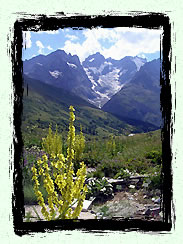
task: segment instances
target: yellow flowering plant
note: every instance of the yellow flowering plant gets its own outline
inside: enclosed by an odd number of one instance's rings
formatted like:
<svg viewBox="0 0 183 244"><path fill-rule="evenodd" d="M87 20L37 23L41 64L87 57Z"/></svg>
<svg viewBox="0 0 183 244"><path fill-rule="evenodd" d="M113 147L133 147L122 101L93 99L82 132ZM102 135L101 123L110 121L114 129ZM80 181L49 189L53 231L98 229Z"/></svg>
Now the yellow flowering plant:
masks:
<svg viewBox="0 0 183 244"><path fill-rule="evenodd" d="M74 151L75 149L74 165L74 170L77 171L79 167L79 163L81 160L85 146L85 138L82 131L82 127L80 125L80 134L78 135L76 135L75 140L75 144Z"/></svg>
<svg viewBox="0 0 183 244"><path fill-rule="evenodd" d="M42 147L44 151L50 155L52 154L50 153L54 153L56 155L62 153L62 142L61 137L58 133L58 129L56 124L56 131L54 135L51 128L51 124L49 125L48 134L46 138L42 138Z"/></svg>
<svg viewBox="0 0 183 244"><path fill-rule="evenodd" d="M32 170L33 175L32 179L34 182L34 191L37 197L38 203L41 207L42 214L46 220L63 219L74 219L78 218L83 206L87 191L87 186L83 183L85 183L86 173L86 166L83 161L80 163L80 167L77 171L75 176L74 171L73 161L75 157L75 131L74 122L75 118L73 106L70 106L70 120L68 136L67 141L68 146L67 151L67 156L65 157L60 151L58 154L52 145L48 143L48 147L50 151L50 155L49 159L51 162L51 168L48 164L48 158L46 154L43 155L41 159L38 160L36 165L33 165ZM43 195L39 189L40 182L41 178L48 195L47 199L48 209L44 201ZM51 136L51 129L48 134L49 140L54 136ZM72 207L75 203L77 205L73 211Z"/></svg>
<svg viewBox="0 0 183 244"><path fill-rule="evenodd" d="M110 136L110 138L107 142L106 148L107 152L109 152L113 157L116 153L116 149L115 138L114 140L113 136Z"/></svg>

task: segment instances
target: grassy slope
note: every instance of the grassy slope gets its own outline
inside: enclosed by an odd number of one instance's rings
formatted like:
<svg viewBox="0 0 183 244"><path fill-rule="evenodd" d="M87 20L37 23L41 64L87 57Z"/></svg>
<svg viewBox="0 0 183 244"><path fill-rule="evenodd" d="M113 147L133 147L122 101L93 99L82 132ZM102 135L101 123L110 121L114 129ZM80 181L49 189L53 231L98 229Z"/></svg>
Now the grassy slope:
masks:
<svg viewBox="0 0 183 244"><path fill-rule="evenodd" d="M137 159L144 159L145 155L149 152L154 150L157 151L161 152L162 145L161 136L161 132L162 131L159 130L151 132L135 134L134 136L123 136L125 135L117 136L115 137L116 153L115 155L111 157L111 155L107 154L107 150L105 148L106 146L102 144L106 144L110 139L96 138L95 140L95 144L96 150L92 152L92 148L90 145L91 151L92 153L96 153L98 161L99 162L103 161L105 158L107 162L108 160L112 158L120 159L121 163L127 161L127 160L136 158ZM90 150L86 150L87 152Z"/></svg>
<svg viewBox="0 0 183 244"><path fill-rule="evenodd" d="M75 110L76 119L75 123L76 131L79 131L81 123L84 134L98 135L104 136L110 133L117 134L121 133L126 134L137 129L120 120L108 113L101 110L90 104L86 101L72 94L61 89L56 88L31 79L25 79L25 87L28 82L28 97L26 88L24 92L23 103L23 107L22 128L23 134L26 138L27 144L32 139L37 144L36 140L44 136L51 122L54 130L56 123L60 132L68 130L69 118L69 106L73 105L76 111Z"/></svg>
<svg viewBox="0 0 183 244"><path fill-rule="evenodd" d="M147 133L136 134L135 136L131 137L123 137L122 140L122 144L124 145L123 158L125 159L139 157L143 158L146 153L152 150L157 150L157 151L161 150L161 144L162 146L161 138L161 134L160 130L156 130L158 131L155 131Z"/></svg>
<svg viewBox="0 0 183 244"><path fill-rule="evenodd" d="M102 178L103 176L112 177L119 173L121 169L127 169L131 172L136 172L141 174L148 173L159 172L160 168L156 168L157 164L152 162L152 160L146 157L148 154L154 152L158 155L161 155L161 146L162 148L161 135L160 130L151 132L138 134L132 137L124 136L119 136L115 137L115 142L116 148L115 152L111 155L111 150L106 148L106 144L107 140L103 140L100 138L98 142L95 143L95 145L90 147L91 149L84 153L83 158L85 163L95 167L97 171L93 175L97 177Z"/></svg>
<svg viewBox="0 0 183 244"><path fill-rule="evenodd" d="M107 176L114 177L120 170L122 168L128 169L131 172L135 171L144 173L153 173L154 171L159 172L159 168L156 167L157 164L151 163L151 160L146 158L147 153L152 151L156 151L161 153L161 146L162 146L160 130L151 132L138 134L132 137L122 135L115 138L116 144L117 153L112 156L106 148L106 140L109 140L109 138L105 140L96 136L95 139L95 144L93 139L89 141L87 139L85 151L82 158L87 166L94 166L97 170L94 176L101 178L106 174ZM25 203L31 203L36 202L32 184L30 184L31 180L31 176L29 176L27 180L25 180L24 190L25 198ZM31 167L32 163L32 159L28 160L30 165L29 168ZM28 174L30 174L31 170L27 170ZM45 189L43 195L46 196ZM89 177L94 175L90 173ZM118 143L121 143L119 148Z"/></svg>

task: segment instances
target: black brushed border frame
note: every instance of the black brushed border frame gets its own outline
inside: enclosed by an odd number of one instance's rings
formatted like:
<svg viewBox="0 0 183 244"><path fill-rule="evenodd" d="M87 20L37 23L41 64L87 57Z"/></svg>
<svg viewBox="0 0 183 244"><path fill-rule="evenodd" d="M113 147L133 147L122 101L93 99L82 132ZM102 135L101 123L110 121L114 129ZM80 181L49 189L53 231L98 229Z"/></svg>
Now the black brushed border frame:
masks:
<svg viewBox="0 0 183 244"><path fill-rule="evenodd" d="M32 15L24 14L23 17L16 20L13 30L14 38L11 44L12 74L14 93L14 115L13 124L15 129L15 133L13 138L14 154L14 162L13 183L14 189L12 196L13 221L15 233L20 236L33 232L43 232L69 230L81 230L85 232L95 232L103 234L108 231L141 231L145 232L152 231L159 232L166 231L170 231L172 227L172 197L173 193L172 188L172 175L171 166L172 156L170 138L173 133L171 115L172 108L171 87L170 82L171 62L170 58L171 54L171 25L169 17L165 14L159 13L154 13L132 12L125 16L108 15L100 16L85 16L79 15L67 17L61 12L52 17L44 15ZM163 28L162 48L160 80L161 89L160 102L163 121L161 130L162 142L162 152L163 162L162 177L163 181L162 190L162 199L163 221L147 221L134 219L116 220L67 220L49 221L29 223L23 222L23 217L25 213L24 204L24 198L22 182L23 178L20 165L20 160L23 149L23 143L21 131L21 123L23 107L22 99L23 95L23 82L22 73L23 69L22 54L23 41L22 36L22 31L53 30L60 28L72 27L74 29L98 27L106 28L121 27L135 27L153 29Z"/></svg>

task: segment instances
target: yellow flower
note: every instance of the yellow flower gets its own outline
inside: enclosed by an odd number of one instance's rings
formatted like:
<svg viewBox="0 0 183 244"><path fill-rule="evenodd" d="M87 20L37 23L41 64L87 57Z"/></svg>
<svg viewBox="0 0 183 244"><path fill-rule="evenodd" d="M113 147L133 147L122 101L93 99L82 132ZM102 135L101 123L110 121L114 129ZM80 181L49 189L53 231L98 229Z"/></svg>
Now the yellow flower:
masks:
<svg viewBox="0 0 183 244"><path fill-rule="evenodd" d="M33 166L31 169L34 174L37 173L37 169Z"/></svg>
<svg viewBox="0 0 183 244"><path fill-rule="evenodd" d="M45 153L42 157L44 162L47 162L48 160L48 158L46 154Z"/></svg>
<svg viewBox="0 0 183 244"><path fill-rule="evenodd" d="M39 174L40 175L42 175L44 172L45 171L41 168L40 167Z"/></svg>
<svg viewBox="0 0 183 244"><path fill-rule="evenodd" d="M60 161L65 162L65 158L63 154L57 154L57 158L58 157Z"/></svg>
<svg viewBox="0 0 183 244"><path fill-rule="evenodd" d="M52 152L51 155L51 159L55 159L56 157Z"/></svg>
<svg viewBox="0 0 183 244"><path fill-rule="evenodd" d="M39 167L42 163L42 160L40 158L37 162L37 163Z"/></svg>
<svg viewBox="0 0 183 244"><path fill-rule="evenodd" d="M73 112L75 111L74 107L71 105L70 104L69 110Z"/></svg>

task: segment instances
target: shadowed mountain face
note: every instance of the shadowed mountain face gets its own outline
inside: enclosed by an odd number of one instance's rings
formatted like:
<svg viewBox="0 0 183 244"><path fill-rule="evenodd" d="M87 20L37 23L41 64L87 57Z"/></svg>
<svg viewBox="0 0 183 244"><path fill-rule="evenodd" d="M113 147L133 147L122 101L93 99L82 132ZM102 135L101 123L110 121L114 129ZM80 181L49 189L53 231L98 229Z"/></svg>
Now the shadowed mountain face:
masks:
<svg viewBox="0 0 183 244"><path fill-rule="evenodd" d="M29 60L24 61L23 68L24 74L31 78L40 80L45 83L59 88L63 88L74 93L87 100L95 98L95 94L92 89L91 90L92 85L85 72L79 60L78 56L67 55L63 50L58 50L46 56L40 55Z"/></svg>
<svg viewBox="0 0 183 244"><path fill-rule="evenodd" d="M135 75L133 79L127 84L116 94L103 106L102 110L113 113L115 115L121 118L126 118L138 120L151 123L159 127L161 123L160 100L160 60L158 59L147 63L143 66L140 69Z"/></svg>
<svg viewBox="0 0 183 244"><path fill-rule="evenodd" d="M122 88L124 84L128 83L139 69L142 66L146 63L146 60L138 57L126 57L120 60L114 60L110 58L106 59L99 52L95 54L91 55L81 64L77 55L66 54L63 50L58 50L46 56L40 55L29 60L24 61L23 67L24 73L29 77L34 79L38 79L43 82L72 92L99 107L103 106L106 102L110 100L112 96L116 93Z"/></svg>
<svg viewBox="0 0 183 244"><path fill-rule="evenodd" d="M150 124L139 121L134 123L134 121L124 121L116 117L109 113L105 112L83 99L77 96L73 93L65 90L62 88L58 88L42 82L38 80L32 79L24 75L24 83L25 89L28 85L28 95L26 89L24 90L23 105L23 115L22 119L23 131L26 131L26 128L30 126L35 126L39 129L47 129L50 123L54 125L57 124L60 130L64 131L68 129L69 119L69 106L73 105L75 109L75 114L77 118L75 122L76 130L79 131L82 124L83 133L95 135L99 134L104 136L110 133L119 134L124 134L132 132L140 132L157 129L158 128Z"/></svg>

